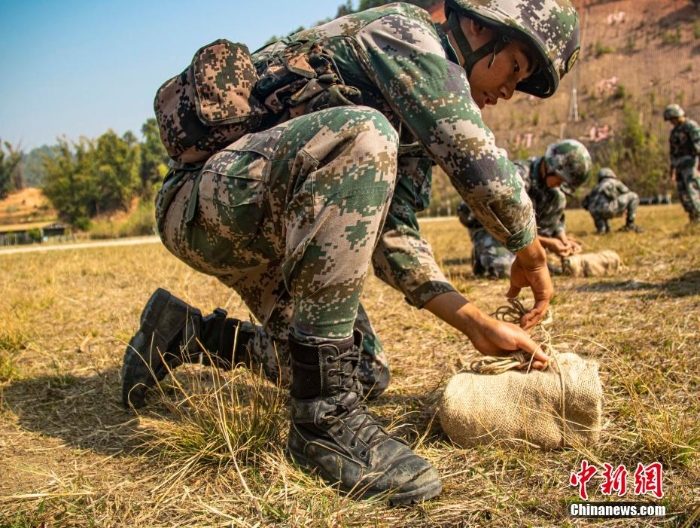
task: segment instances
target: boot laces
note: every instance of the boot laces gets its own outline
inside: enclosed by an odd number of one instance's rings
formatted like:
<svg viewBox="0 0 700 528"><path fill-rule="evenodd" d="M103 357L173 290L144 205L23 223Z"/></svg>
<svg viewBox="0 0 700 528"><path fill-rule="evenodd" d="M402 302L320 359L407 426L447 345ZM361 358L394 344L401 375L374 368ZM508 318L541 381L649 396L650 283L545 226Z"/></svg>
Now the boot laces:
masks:
<svg viewBox="0 0 700 528"><path fill-rule="evenodd" d="M371 427L374 429L365 441L370 448L388 439L391 435L380 425L375 417L362 402L362 386L357 377L359 365L357 350L353 348L330 359L334 362L339 362L338 368L329 370L329 375L338 374L341 378L338 386L340 390L340 397L335 398L336 406L335 411L326 413L322 416L331 428L338 425L347 427L354 432L350 443L350 447L355 447L360 434L365 428Z"/></svg>

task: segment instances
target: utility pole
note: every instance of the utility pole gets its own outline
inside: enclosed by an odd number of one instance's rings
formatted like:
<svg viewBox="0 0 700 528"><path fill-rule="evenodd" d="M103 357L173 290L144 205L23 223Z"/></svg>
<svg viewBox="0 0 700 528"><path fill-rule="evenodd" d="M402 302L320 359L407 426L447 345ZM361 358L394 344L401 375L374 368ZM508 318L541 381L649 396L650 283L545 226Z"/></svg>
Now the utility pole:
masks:
<svg viewBox="0 0 700 528"><path fill-rule="evenodd" d="M571 103L569 113L569 121L578 122L580 118L579 117L577 98L577 91L576 87L573 87L572 90Z"/></svg>

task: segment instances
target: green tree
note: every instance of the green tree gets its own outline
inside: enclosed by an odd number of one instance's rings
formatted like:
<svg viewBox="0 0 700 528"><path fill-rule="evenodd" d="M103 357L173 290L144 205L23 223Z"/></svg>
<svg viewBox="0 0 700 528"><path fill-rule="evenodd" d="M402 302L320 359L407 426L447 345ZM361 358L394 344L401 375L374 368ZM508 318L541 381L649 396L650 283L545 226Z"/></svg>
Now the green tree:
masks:
<svg viewBox="0 0 700 528"><path fill-rule="evenodd" d="M665 176L667 171L667 153L665 142L654 133L651 128L642 122L640 113L634 105L626 102L622 108L623 119L621 129L607 147L596 153L596 158L601 165L611 167L636 192L642 196L648 196L667 191L668 183Z"/></svg>
<svg viewBox="0 0 700 528"><path fill-rule="evenodd" d="M99 214L110 213L120 209L128 210L132 199L137 193L140 187L139 169L140 165L140 148L133 135L128 133L120 139L111 129L96 140L82 138L77 142L71 144L64 138L59 140L59 144L54 148L55 158L44 157L45 179L44 194L63 219L81 228L88 227L90 218Z"/></svg>
<svg viewBox="0 0 700 528"><path fill-rule="evenodd" d="M53 147L45 145L33 149L23 156L22 161L23 172L25 183L28 187L43 187L45 176L44 157L54 158Z"/></svg>
<svg viewBox="0 0 700 528"><path fill-rule="evenodd" d="M90 176L91 172L91 151L95 148L87 138L82 138L76 143L71 144L64 138L60 138L58 144L54 149L54 158L44 158L44 168L45 178L43 193L52 204L62 219L81 228L87 227L91 213L91 205L87 199L92 194Z"/></svg>
<svg viewBox="0 0 700 528"><path fill-rule="evenodd" d="M140 146L141 151L140 168L141 193L142 197L149 199L153 197L155 191L161 183L167 171L168 154L160 138L160 132L155 118L150 118L141 126L141 132L143 136L143 140Z"/></svg>
<svg viewBox="0 0 700 528"><path fill-rule="evenodd" d="M95 150L95 169L97 194L94 198L97 214L119 210L130 210L131 201L140 189L139 169L140 165L140 147L133 133L127 131L122 138L111 130L98 138Z"/></svg>
<svg viewBox="0 0 700 528"><path fill-rule="evenodd" d="M12 190L22 187L22 180L20 164L22 157L22 151L18 148L14 147L8 142L0 143L0 199L5 198Z"/></svg>

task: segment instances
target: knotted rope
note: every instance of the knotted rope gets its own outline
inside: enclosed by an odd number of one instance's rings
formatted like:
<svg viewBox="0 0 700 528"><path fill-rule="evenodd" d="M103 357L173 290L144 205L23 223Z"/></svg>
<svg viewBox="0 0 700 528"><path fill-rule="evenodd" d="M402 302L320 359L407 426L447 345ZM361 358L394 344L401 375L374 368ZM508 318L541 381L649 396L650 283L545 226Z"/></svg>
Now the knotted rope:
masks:
<svg viewBox="0 0 700 528"><path fill-rule="evenodd" d="M469 369L480 374L499 374L512 369L529 369L534 357L521 351L517 351L503 357L489 356L482 357L474 361L469 364ZM499 320L515 324L519 323L522 317L530 311L517 298L508 298L509 305L500 306L492 315L494 317ZM542 348L548 353L554 352L551 346L549 333L544 327L552 324L553 318L550 310L548 310L545 316L538 324L536 328L542 333Z"/></svg>

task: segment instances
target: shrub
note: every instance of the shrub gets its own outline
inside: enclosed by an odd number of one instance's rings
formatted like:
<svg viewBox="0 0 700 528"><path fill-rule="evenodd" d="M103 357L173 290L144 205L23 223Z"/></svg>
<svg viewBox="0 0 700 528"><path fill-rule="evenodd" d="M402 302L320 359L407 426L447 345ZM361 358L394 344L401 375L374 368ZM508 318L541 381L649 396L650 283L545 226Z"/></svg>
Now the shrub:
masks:
<svg viewBox="0 0 700 528"><path fill-rule="evenodd" d="M601 43L601 42L597 40L594 45L594 56L597 58L605 54L609 54L614 52L614 48L610 46L606 46Z"/></svg>

